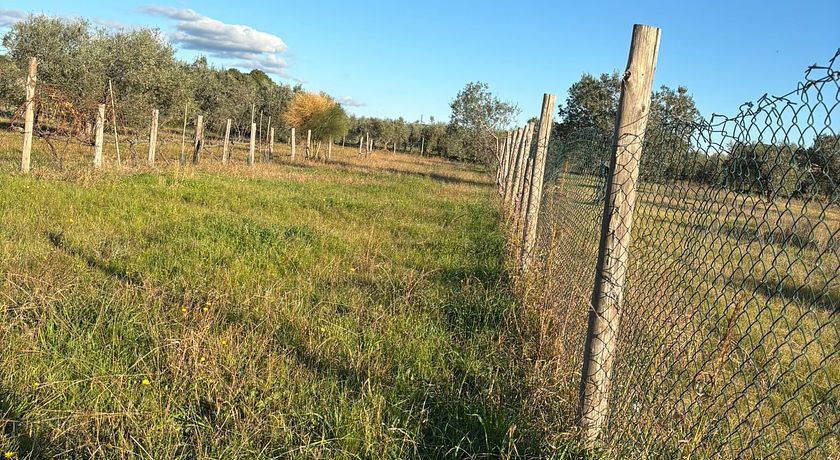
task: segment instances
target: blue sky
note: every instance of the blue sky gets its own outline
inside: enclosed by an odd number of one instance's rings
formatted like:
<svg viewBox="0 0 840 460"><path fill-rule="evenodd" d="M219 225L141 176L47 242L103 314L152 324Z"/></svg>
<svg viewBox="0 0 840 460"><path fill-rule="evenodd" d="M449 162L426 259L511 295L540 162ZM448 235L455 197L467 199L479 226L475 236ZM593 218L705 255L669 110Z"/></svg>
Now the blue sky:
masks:
<svg viewBox="0 0 840 460"><path fill-rule="evenodd" d="M324 91L344 101L351 112L361 115L447 120L450 100L468 81L483 80L501 98L521 106L523 120L538 113L543 92L554 92L562 102L570 85L584 72L596 74L624 68L633 23L651 24L663 29L655 85L688 86L703 114L736 112L741 103L768 94L783 94L795 88L808 64L825 63L840 46L840 0L784 2L780 1L632 2L569 2L538 0L533 2L430 0L420 2L323 0L258 2L246 0L190 2L175 0L85 2L4 0L0 13L0 27L23 14L31 12L70 17L84 17L107 26L153 26L165 31L186 60L203 53L218 66L250 65L264 68L278 81L302 81L307 89Z"/></svg>

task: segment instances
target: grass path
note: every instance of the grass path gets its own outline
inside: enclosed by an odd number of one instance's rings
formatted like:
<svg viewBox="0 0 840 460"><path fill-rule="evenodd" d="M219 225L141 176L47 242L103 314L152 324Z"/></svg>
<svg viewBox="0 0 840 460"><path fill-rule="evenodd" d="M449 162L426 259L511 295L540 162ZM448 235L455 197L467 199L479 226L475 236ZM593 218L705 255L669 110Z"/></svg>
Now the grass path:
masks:
<svg viewBox="0 0 840 460"><path fill-rule="evenodd" d="M0 184L0 448L21 458L53 456L167 458L394 458L548 454L541 423L529 410L531 389L523 364L530 321L511 300L505 279L503 242L491 188L480 173L463 166L405 156L364 160L339 150L335 166L262 165L254 172L240 167L92 175L88 172L30 178L3 173Z"/></svg>

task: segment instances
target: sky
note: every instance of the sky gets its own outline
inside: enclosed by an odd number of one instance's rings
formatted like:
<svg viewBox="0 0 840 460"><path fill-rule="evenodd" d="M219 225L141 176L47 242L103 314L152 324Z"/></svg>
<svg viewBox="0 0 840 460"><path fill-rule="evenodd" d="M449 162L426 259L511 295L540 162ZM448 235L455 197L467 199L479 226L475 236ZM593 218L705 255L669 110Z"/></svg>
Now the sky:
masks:
<svg viewBox="0 0 840 460"><path fill-rule="evenodd" d="M0 9L0 34L14 21L31 13L86 18L106 28L157 27L163 31L185 61L204 54L217 67L260 68L278 82L303 85L307 90L324 91L341 101L351 113L367 116L447 121L450 101L468 81L485 81L496 96L521 108L520 122L539 114L543 92L557 94L559 103L565 100L568 88L583 75L624 70L634 23L653 25L663 30L654 85L687 86L702 114L736 114L741 103L754 100L766 93L780 95L795 89L808 65L826 63L840 47L840 1L696 1L572 2L536 0L530 2L455 0L380 0L216 1L190 2L178 0L117 1L4 0Z"/></svg>

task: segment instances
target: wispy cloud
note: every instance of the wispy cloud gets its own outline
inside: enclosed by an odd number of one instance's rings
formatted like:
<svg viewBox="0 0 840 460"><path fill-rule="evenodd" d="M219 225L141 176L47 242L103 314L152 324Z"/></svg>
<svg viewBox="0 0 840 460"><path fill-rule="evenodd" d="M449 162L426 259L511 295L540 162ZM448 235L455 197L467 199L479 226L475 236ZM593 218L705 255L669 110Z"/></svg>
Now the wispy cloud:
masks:
<svg viewBox="0 0 840 460"><path fill-rule="evenodd" d="M26 12L19 10L6 9L0 8L0 27L9 27L15 23L26 18L29 15Z"/></svg>
<svg viewBox="0 0 840 460"><path fill-rule="evenodd" d="M249 26L230 24L202 15L193 10L153 5L140 7L141 12L175 21L175 30L170 36L172 42L190 50L205 52L212 57L235 60L235 66L260 69L264 72L288 78L287 61L278 55L287 51L288 47L279 36L256 30Z"/></svg>
<svg viewBox="0 0 840 460"><path fill-rule="evenodd" d="M353 98L349 96L344 96L337 99L337 102L343 106L352 107L361 107L365 106L365 103L358 101Z"/></svg>

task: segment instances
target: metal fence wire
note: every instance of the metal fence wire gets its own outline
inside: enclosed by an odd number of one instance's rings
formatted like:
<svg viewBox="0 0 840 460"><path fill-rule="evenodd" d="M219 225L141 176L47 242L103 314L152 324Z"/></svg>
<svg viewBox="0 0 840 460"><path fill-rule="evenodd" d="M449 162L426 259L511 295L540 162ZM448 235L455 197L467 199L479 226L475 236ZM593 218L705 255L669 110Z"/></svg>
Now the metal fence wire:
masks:
<svg viewBox="0 0 840 460"><path fill-rule="evenodd" d="M625 267L615 267L626 280L615 347L593 347L613 362L612 379L606 405L609 416L599 438L610 456L629 458L840 458L840 215L840 49L826 66L811 66L797 89L782 97L765 96L741 107L739 114L684 124L650 119L640 159L636 188L631 242ZM537 242L544 278L542 297L563 325L559 347L571 372L580 372L584 353L585 319L591 306L610 156L615 141L595 128L571 132L551 142ZM616 144L637 142L617 139Z"/></svg>

